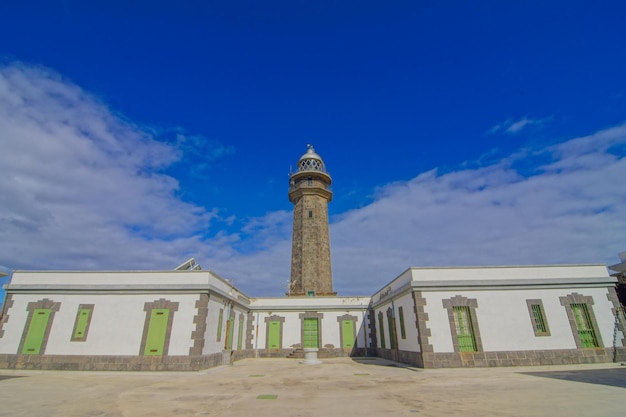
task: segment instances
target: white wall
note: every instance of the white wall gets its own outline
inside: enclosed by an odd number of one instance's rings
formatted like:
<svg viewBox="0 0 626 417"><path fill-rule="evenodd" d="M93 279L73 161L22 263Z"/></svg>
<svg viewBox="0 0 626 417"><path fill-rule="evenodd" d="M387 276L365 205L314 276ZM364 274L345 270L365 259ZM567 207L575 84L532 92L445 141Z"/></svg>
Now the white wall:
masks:
<svg viewBox="0 0 626 417"><path fill-rule="evenodd" d="M60 309L55 314L51 327L45 354L52 355L139 355L146 314L144 310L144 303L164 298L170 301L179 303L178 311L173 313L173 322L168 355L188 355L192 345L191 332L196 329L192 318L196 314L195 303L197 295L129 294L100 294L55 294L43 296L28 294L13 294L14 305L8 312L10 320L4 325L5 335L0 341L0 353L16 354L18 349L28 314L26 309L29 302L47 298L61 303ZM79 304L95 304L87 338L85 342L71 341L72 333Z"/></svg>

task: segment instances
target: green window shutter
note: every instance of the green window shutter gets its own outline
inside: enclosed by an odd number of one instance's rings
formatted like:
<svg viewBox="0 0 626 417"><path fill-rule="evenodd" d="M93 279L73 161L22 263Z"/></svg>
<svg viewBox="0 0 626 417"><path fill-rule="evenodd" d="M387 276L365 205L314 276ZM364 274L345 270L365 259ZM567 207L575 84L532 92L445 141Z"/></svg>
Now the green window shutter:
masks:
<svg viewBox="0 0 626 417"><path fill-rule="evenodd" d="M386 347L385 340L384 323L383 319L382 314L379 314L379 324L380 332L381 344L381 348L385 349Z"/></svg>
<svg viewBox="0 0 626 417"><path fill-rule="evenodd" d="M469 307L465 306L453 306L455 324L459 348L460 352L468 352L477 351L473 328Z"/></svg>
<svg viewBox="0 0 626 417"><path fill-rule="evenodd" d="M395 350L396 346L396 341L395 332L394 319L390 314L388 317L389 334L390 340L390 348Z"/></svg>
<svg viewBox="0 0 626 417"><path fill-rule="evenodd" d="M238 338L237 349L240 350L242 349L243 331L243 327L244 321L242 317L239 318Z"/></svg>
<svg viewBox="0 0 626 417"><path fill-rule="evenodd" d="M400 324L401 336L403 340L406 339L405 324L404 322L403 307L399 307L399 316Z"/></svg>
<svg viewBox="0 0 626 417"><path fill-rule="evenodd" d="M590 348L599 347L599 346L589 313L587 304L571 304L572 310L576 324L580 341L583 348Z"/></svg>
<svg viewBox="0 0 626 417"><path fill-rule="evenodd" d="M280 349L280 321L271 321L268 323L269 327L268 348L271 349Z"/></svg>
<svg viewBox="0 0 626 417"><path fill-rule="evenodd" d="M51 313L51 309L35 309L33 313L23 347L22 354L40 354L41 348Z"/></svg>
<svg viewBox="0 0 626 417"><path fill-rule="evenodd" d="M91 309L80 309L78 314L76 328L75 333L74 331L73 339L77 339L82 340L86 338L86 330L89 323L90 313L91 315Z"/></svg>
<svg viewBox="0 0 626 417"><path fill-rule="evenodd" d="M228 329L227 340L226 349L230 350L232 349L234 333L234 317L228 321Z"/></svg>
<svg viewBox="0 0 626 417"><path fill-rule="evenodd" d="M216 341L218 341L218 343L221 339L222 328L223 314L223 309L220 309L219 312L218 322L217 331L217 337Z"/></svg>
<svg viewBox="0 0 626 417"><path fill-rule="evenodd" d="M318 325L318 318L305 318L303 324L304 327L303 332L303 348L319 348Z"/></svg>
<svg viewBox="0 0 626 417"><path fill-rule="evenodd" d="M342 320L342 328L343 348L353 348L355 339L354 330L354 320Z"/></svg>
<svg viewBox="0 0 626 417"><path fill-rule="evenodd" d="M535 321L535 326L537 333L547 333L546 323L542 309L540 304L532 304L531 307Z"/></svg>
<svg viewBox="0 0 626 417"><path fill-rule="evenodd" d="M169 316L170 313L169 309L153 309L150 315L150 319L144 355L151 356L158 356L163 355L163 352Z"/></svg>

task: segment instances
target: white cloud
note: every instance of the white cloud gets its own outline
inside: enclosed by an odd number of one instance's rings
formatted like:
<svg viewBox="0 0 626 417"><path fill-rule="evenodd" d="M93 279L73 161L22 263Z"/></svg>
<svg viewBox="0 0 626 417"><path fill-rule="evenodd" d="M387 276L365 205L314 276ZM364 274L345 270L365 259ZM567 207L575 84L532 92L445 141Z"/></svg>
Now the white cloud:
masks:
<svg viewBox="0 0 626 417"><path fill-rule="evenodd" d="M223 221L216 211L189 204L177 198L178 182L161 171L182 158L194 138L167 145L154 139L153 130L124 120L78 87L47 70L17 65L0 68L0 231L0 263L13 268L90 269L170 269L192 255L203 266L232 281L251 296L281 295L290 270L291 212L279 211L252 220L236 234L218 232L210 240L201 236L216 220ZM626 195L623 191L623 179L626 168L626 126L619 126L543 149L526 149L490 165L441 174L434 170L417 175L413 180L388 184L375 191L372 204L334 216L330 229L335 289L344 295L369 295L410 266L428 266L577 263L615 263L617 253L623 251L626 226ZM229 152L227 147L211 155ZM512 122L500 129L511 128Z"/></svg>
<svg viewBox="0 0 626 417"><path fill-rule="evenodd" d="M176 162L182 156L178 148L156 141L151 129L136 125L116 115L102 103L50 70L18 64L0 67L0 196L0 229L3 235L0 244L0 263L17 268L157 268L180 263L180 251L189 252L199 243L197 230L208 227L217 214L177 199L178 181L162 173L162 169Z"/></svg>
<svg viewBox="0 0 626 417"><path fill-rule="evenodd" d="M525 116L518 120L510 119L510 118L503 122L495 125L489 129L487 133L490 134L501 132L505 133L512 134L518 133L527 128L531 126L540 126L546 123L550 118L538 119L529 118Z"/></svg>

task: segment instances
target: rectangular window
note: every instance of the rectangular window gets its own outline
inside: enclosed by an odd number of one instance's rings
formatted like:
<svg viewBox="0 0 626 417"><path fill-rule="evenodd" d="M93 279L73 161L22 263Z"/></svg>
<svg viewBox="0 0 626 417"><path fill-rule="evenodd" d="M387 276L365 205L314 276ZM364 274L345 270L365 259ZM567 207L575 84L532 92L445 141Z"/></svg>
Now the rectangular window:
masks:
<svg viewBox="0 0 626 417"><path fill-rule="evenodd" d="M380 336L381 348L385 349L386 347L385 341L384 322L383 318L382 313L379 313L378 322L379 320Z"/></svg>
<svg viewBox="0 0 626 417"><path fill-rule="evenodd" d="M477 351L476 343L473 328L469 307L465 306L453 306L454 317L454 321L460 352L468 352Z"/></svg>
<svg viewBox="0 0 626 417"><path fill-rule="evenodd" d="M232 349L234 333L234 316L227 321L227 339L225 349L230 350Z"/></svg>
<svg viewBox="0 0 626 417"><path fill-rule="evenodd" d="M396 342L395 325L395 321L391 314L388 314L388 321L390 340L390 348L392 349L396 349Z"/></svg>
<svg viewBox="0 0 626 417"><path fill-rule="evenodd" d="M151 356L158 356L163 355L163 351L169 317L170 309L153 309L150 315L150 319L146 341L144 355Z"/></svg>
<svg viewBox="0 0 626 417"><path fill-rule="evenodd" d="M28 355L29 354L40 354L41 348L51 313L51 309L35 309L33 313L24 344L22 354Z"/></svg>
<svg viewBox="0 0 626 417"><path fill-rule="evenodd" d="M535 300L526 300L527 302L529 312L535 336L550 336L550 333L543 306L542 300L537 299Z"/></svg>
<svg viewBox="0 0 626 417"><path fill-rule="evenodd" d="M239 319L238 334L238 338L237 349L240 350L242 349L243 332L243 328L244 322L243 316L240 315Z"/></svg>
<svg viewBox="0 0 626 417"><path fill-rule="evenodd" d="M217 326L217 339L216 339L218 342L221 341L222 328L223 316L223 309L219 309L219 314Z"/></svg>
<svg viewBox="0 0 626 417"><path fill-rule="evenodd" d="M303 348L319 348L318 325L318 318L304 318L303 325Z"/></svg>
<svg viewBox="0 0 626 417"><path fill-rule="evenodd" d="M406 339L405 325L404 321L403 306L399 307L399 316L401 331L401 336L403 340Z"/></svg>
<svg viewBox="0 0 626 417"><path fill-rule="evenodd" d="M89 329L92 314L94 306L93 304L80 304L78 310L77 315L75 320L74 329L72 334L71 341L86 341L87 336Z"/></svg>
<svg viewBox="0 0 626 417"><path fill-rule="evenodd" d="M582 347L585 348L589 348L600 347L592 324L587 304L570 304L575 321Z"/></svg>

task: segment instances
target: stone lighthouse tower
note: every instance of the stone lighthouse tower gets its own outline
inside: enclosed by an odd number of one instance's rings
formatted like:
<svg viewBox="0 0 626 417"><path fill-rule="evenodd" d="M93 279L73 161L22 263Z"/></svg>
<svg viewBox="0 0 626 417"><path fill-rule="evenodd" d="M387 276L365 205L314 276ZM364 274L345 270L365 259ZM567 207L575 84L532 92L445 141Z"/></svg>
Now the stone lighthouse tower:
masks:
<svg viewBox="0 0 626 417"><path fill-rule="evenodd" d="M294 213L291 270L290 286L288 295L295 296L334 296L332 280L328 217L328 203L332 198L332 193L330 189L331 178L326 169L323 160L315 151L312 145L307 145L307 152L298 160L296 171L290 174L289 201L294 204Z"/></svg>

